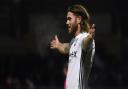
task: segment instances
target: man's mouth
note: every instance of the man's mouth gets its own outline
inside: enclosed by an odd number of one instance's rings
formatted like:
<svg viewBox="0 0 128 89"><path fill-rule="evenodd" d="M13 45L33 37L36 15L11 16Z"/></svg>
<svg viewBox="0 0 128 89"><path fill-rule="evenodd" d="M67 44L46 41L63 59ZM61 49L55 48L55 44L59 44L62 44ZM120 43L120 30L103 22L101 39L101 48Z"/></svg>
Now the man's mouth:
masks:
<svg viewBox="0 0 128 89"><path fill-rule="evenodd" d="M68 27L69 31L71 28L72 27Z"/></svg>
<svg viewBox="0 0 128 89"><path fill-rule="evenodd" d="M71 28L69 25L68 28Z"/></svg>

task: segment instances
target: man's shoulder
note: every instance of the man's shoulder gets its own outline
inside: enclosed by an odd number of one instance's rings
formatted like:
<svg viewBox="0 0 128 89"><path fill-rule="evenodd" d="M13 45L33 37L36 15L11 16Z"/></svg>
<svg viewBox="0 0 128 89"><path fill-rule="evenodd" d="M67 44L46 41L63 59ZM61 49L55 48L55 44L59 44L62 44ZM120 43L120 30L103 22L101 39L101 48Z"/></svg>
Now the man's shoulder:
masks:
<svg viewBox="0 0 128 89"><path fill-rule="evenodd" d="M86 32L84 32L83 31L82 36L86 36L85 37L90 34Z"/></svg>
<svg viewBox="0 0 128 89"><path fill-rule="evenodd" d="M82 40L88 36L90 34L86 32L83 32L81 37L79 38Z"/></svg>

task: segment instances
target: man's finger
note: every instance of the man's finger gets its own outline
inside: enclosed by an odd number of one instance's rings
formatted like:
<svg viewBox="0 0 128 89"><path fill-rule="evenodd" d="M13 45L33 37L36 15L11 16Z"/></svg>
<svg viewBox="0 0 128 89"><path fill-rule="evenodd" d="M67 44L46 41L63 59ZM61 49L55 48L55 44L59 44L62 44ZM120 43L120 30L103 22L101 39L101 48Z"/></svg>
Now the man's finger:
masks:
<svg viewBox="0 0 128 89"><path fill-rule="evenodd" d="M55 49L53 46L49 48L54 49Z"/></svg>
<svg viewBox="0 0 128 89"><path fill-rule="evenodd" d="M56 34L55 36L55 40L59 41L58 40L58 38Z"/></svg>
<svg viewBox="0 0 128 89"><path fill-rule="evenodd" d="M94 23L91 27L91 29L94 29L95 28L95 24Z"/></svg>

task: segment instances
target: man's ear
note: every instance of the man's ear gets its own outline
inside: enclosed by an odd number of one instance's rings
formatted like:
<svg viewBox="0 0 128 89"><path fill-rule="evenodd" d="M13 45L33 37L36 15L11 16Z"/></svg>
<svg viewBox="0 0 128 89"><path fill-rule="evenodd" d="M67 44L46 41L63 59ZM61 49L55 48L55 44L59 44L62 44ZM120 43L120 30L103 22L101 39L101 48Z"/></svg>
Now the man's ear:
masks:
<svg viewBox="0 0 128 89"><path fill-rule="evenodd" d="M81 18L82 20L81 16L77 16L77 23L80 24L81 22Z"/></svg>

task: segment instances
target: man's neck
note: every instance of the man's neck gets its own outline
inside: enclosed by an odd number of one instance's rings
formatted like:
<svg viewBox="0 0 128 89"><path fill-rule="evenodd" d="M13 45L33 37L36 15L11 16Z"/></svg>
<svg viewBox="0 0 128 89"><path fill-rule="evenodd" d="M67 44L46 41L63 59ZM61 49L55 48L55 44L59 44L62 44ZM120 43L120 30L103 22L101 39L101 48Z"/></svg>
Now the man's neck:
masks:
<svg viewBox="0 0 128 89"><path fill-rule="evenodd" d="M81 32L76 32L75 35L75 37L79 35Z"/></svg>
<svg viewBox="0 0 128 89"><path fill-rule="evenodd" d="M78 25L77 30L75 34L75 37L79 35L81 33L81 29L80 25Z"/></svg>

